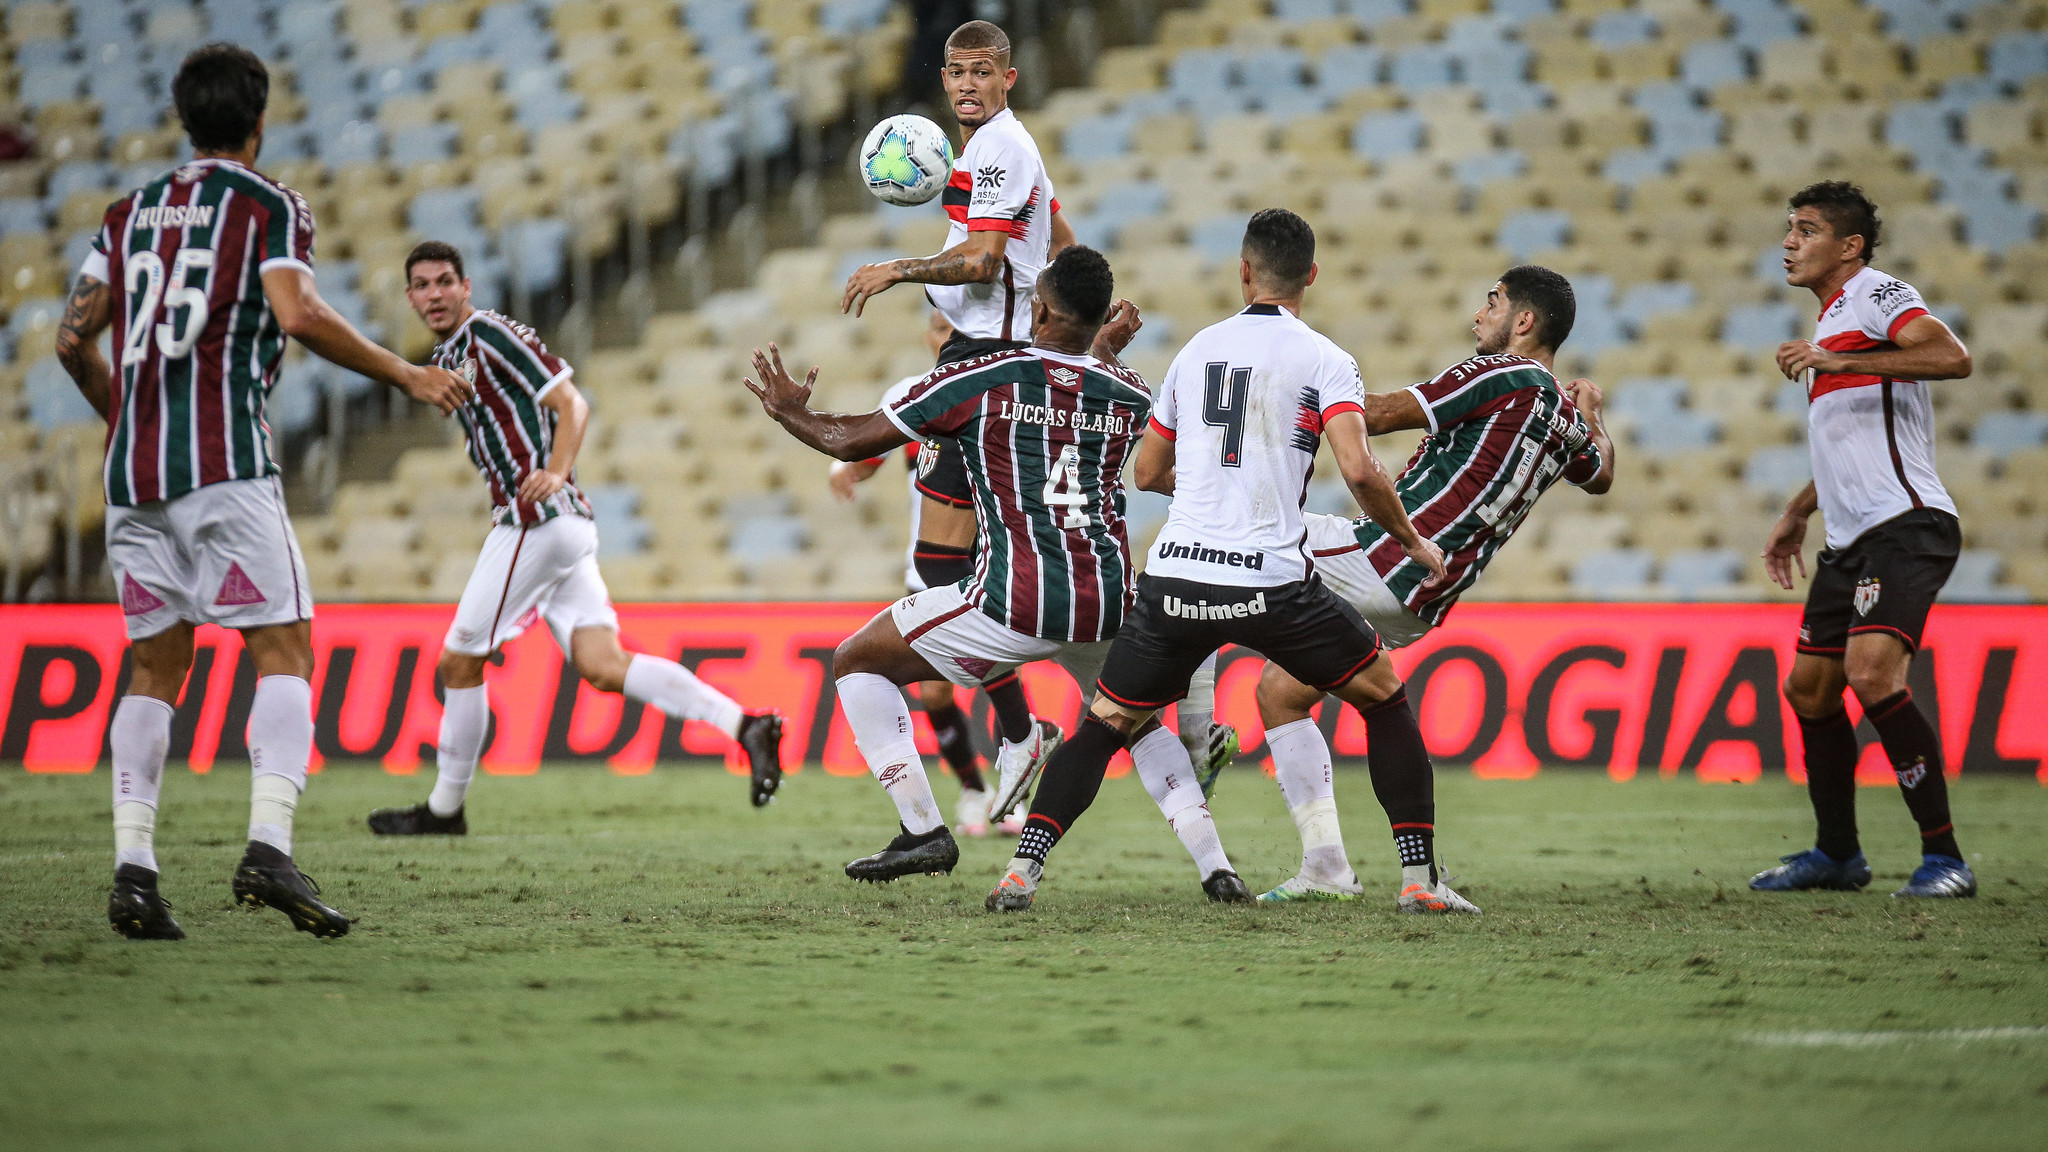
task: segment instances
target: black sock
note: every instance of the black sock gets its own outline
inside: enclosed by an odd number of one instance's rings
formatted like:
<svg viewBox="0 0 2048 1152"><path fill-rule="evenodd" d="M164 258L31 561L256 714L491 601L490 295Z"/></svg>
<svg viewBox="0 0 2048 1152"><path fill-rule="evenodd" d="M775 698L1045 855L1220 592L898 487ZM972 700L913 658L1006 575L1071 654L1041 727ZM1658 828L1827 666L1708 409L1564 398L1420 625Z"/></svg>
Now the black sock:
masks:
<svg viewBox="0 0 2048 1152"><path fill-rule="evenodd" d="M999 733L1004 740L1013 743L1021 743L1032 735L1032 717L1028 701L1022 688L1020 678L1013 672L983 685L983 689L996 716Z"/></svg>
<svg viewBox="0 0 2048 1152"><path fill-rule="evenodd" d="M260 841L250 840L245 851L244 861L261 867L277 867L288 866L291 862L291 857L270 844Z"/></svg>
<svg viewBox="0 0 2048 1152"><path fill-rule="evenodd" d="M1049 852L1093 802L1112 756L1126 744L1122 735L1106 723L1090 715L1084 719L1073 737L1062 743L1047 764L1036 787L1030 812L1015 855L1043 863Z"/></svg>
<svg viewBox="0 0 2048 1152"><path fill-rule="evenodd" d="M1434 828L1433 770L1422 734L1403 687L1380 704L1358 709L1367 727L1369 770L1374 792L1389 818L1402 866L1430 866L1434 878L1433 834Z"/></svg>
<svg viewBox="0 0 2048 1152"><path fill-rule="evenodd" d="M965 790L974 791L983 790L984 785L966 716L956 704L947 704L936 708L927 707L925 711L936 738L939 752Z"/></svg>
<svg viewBox="0 0 2048 1152"><path fill-rule="evenodd" d="M1954 834L1946 792L1943 757L1939 737L1923 713L1912 700L1910 690L1903 690L1870 706L1865 714L1877 731L1892 764L1904 799L1921 832L1924 853L1962 858Z"/></svg>
<svg viewBox="0 0 2048 1152"><path fill-rule="evenodd" d="M1837 862L1847 862L1861 851L1856 816L1856 770L1859 748L1853 725L1844 711L1838 711L1831 716L1819 719L1799 717L1810 799L1816 817L1816 847Z"/></svg>

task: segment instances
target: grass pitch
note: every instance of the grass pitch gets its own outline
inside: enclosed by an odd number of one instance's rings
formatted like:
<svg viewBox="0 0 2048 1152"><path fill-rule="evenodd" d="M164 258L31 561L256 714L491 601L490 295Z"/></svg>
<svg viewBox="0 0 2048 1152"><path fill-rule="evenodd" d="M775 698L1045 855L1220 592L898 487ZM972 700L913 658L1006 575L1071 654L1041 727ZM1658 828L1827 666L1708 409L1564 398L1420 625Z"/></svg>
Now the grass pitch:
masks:
<svg viewBox="0 0 2048 1152"><path fill-rule="evenodd" d="M1532 782L1480 782L1445 771L1439 793L1443 850L1484 919L1398 917L1386 831L1362 771L1339 773L1351 848L1372 893L1366 904L1243 908L1204 903L1187 860L1133 779L1116 780L1056 856L1037 911L1001 918L981 911L1009 843L967 842L958 874L861 888L839 870L892 832L889 808L870 781L802 773L766 812L746 808L741 778L689 770L626 778L574 767L478 782L467 840L377 841L361 825L369 807L419 798L427 781L339 767L315 779L300 813L297 856L358 923L349 939L322 943L229 903L227 877L244 841L246 772L168 780L158 848L186 942L131 944L108 931L102 914L112 866L105 777L0 777L0 1146L26 1148L356 1149L921 1148L995 1144L1033 1149L1460 1148L1489 1149L2037 1149L2048 1144L2048 798L2032 781L1973 779L1954 789L1959 828L1985 892L1976 902L1899 904L1885 895L1908 870L1914 837L1894 793L1863 792L1865 835L1880 877L1867 893L1759 897L1746 876L1806 842L1804 793L1782 783L1737 788L1553 773ZM1225 776L1215 807L1234 858L1255 891L1292 873L1297 843L1272 784L1241 769Z"/></svg>

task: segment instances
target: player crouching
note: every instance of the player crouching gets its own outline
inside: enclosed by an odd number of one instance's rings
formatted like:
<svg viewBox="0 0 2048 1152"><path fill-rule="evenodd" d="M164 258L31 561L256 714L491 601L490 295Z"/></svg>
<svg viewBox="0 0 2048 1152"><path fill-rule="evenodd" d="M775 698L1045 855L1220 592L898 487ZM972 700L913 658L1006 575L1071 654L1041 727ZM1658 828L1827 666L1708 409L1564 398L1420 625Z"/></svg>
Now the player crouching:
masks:
<svg viewBox="0 0 2048 1152"><path fill-rule="evenodd" d="M674 661L621 648L617 619L596 561L598 534L590 506L576 486L572 469L588 423L588 405L570 378L574 370L546 349L531 329L493 311L473 309L460 253L449 244L427 240L407 255L407 300L439 341L434 361L473 380L476 395L457 410L466 431L469 454L491 489L495 521L455 613L438 666L446 696L437 749L437 782L425 803L371 812L370 829L382 835L466 834L465 797L488 733L490 714L483 672L492 651L521 634L536 616L545 622L584 680L595 688L653 706L671 718L709 722L735 740L751 764L750 799L756 807L770 803L781 781L781 717L773 712L751 713Z"/></svg>

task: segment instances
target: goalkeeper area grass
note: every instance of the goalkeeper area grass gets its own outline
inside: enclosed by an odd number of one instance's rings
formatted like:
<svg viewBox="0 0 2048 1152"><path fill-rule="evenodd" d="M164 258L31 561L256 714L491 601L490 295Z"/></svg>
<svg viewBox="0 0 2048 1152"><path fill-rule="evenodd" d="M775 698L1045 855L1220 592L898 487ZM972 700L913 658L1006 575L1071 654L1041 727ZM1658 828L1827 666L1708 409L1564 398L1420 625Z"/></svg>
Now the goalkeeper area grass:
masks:
<svg viewBox="0 0 2048 1152"><path fill-rule="evenodd" d="M230 903L227 879L245 841L248 775L226 765L203 777L173 767L157 834L165 888L189 939L143 944L117 938L103 917L112 868L107 776L0 776L0 1144L31 1149L1031 1149L2037 1149L2048 1145L2048 797L2032 780L1971 778L1952 788L1961 840L1984 891L1977 901L1903 903L1888 896L1916 862L1914 833L1894 791L1865 788L1859 799L1877 881L1865 893L1751 894L1746 877L1809 841L1804 791L1781 782L1739 787L1555 772L1524 782L1439 773L1439 848L1483 919L1398 916L1392 847L1363 770L1338 772L1349 847L1370 893L1361 904L1214 906L1134 777L1108 781L1095 808L1056 851L1035 911L998 917L982 910L1011 842L967 840L955 875L858 887L840 869L888 840L894 815L873 782L803 771L766 811L746 807L744 778L693 768L626 777L580 766L480 780L470 795L470 837L377 840L362 825L369 808L420 799L430 781L344 765L315 777L299 811L296 857L356 923L348 939L323 943ZM1213 806L1236 864L1256 893L1293 873L1299 844L1271 781L1241 767L1225 774Z"/></svg>

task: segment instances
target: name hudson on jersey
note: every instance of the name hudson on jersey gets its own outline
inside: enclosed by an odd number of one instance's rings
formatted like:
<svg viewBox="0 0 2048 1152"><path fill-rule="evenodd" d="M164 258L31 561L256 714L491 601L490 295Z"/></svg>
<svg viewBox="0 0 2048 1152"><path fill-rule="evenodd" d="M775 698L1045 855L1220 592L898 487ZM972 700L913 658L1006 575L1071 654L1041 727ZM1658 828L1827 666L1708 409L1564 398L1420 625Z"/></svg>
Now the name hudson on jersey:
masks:
<svg viewBox="0 0 2048 1152"><path fill-rule="evenodd" d="M139 229L174 228L190 227L205 228L211 225L216 205L154 205L138 209L134 215L134 226Z"/></svg>
<svg viewBox="0 0 2048 1152"><path fill-rule="evenodd" d="M1199 542L1186 545L1165 542L1158 547L1161 558L1184 558L1200 562L1241 568L1258 571L1263 569L1264 552L1241 553L1203 547Z"/></svg>
<svg viewBox="0 0 2048 1152"><path fill-rule="evenodd" d="M1124 434L1127 427L1126 418L1110 413L1089 413L1085 411L1070 411L1049 406L1024 404L1003 400L997 418L1018 422L1058 428L1069 427L1082 431L1116 435Z"/></svg>
<svg viewBox="0 0 2048 1152"><path fill-rule="evenodd" d="M1262 590L1248 601L1220 604L1212 604L1205 600L1189 602L1170 594L1162 596L1163 608L1167 615L1186 619L1211 620L1238 618L1267 613L1265 594Z"/></svg>

